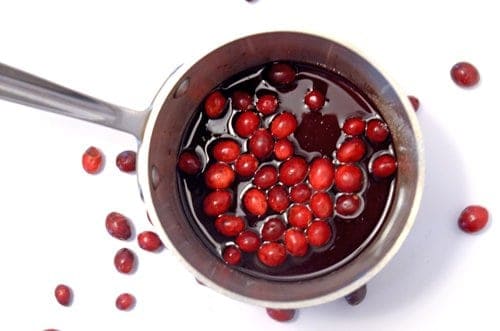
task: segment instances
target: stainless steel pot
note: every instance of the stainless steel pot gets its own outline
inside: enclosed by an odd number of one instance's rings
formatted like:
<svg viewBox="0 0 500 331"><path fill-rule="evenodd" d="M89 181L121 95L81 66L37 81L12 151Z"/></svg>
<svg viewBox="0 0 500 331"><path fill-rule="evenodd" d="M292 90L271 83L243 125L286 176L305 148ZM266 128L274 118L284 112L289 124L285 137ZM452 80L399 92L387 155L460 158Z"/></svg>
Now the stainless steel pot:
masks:
<svg viewBox="0 0 500 331"><path fill-rule="evenodd" d="M258 305L274 308L297 308L324 303L346 295L364 284L383 268L399 249L413 224L420 201L423 187L424 167L421 135L415 115L406 95L400 93L392 82L378 68L352 48L328 38L297 32L270 32L247 36L230 42L179 68L168 78L147 110L138 112L103 102L57 85L4 65L0 65L0 97L16 102L104 125L133 134L139 141L137 168L140 187L150 216L162 240L197 278L210 287L232 298ZM312 63L335 71L362 89L378 109L391 130L398 162L397 182L394 199L383 225L368 246L349 263L330 273L305 281L289 281L283 282L258 279L227 266L207 249L188 223L180 202L176 178L176 165L182 133L189 123L192 113L211 89L229 77L248 68L276 60L283 60Z"/></svg>

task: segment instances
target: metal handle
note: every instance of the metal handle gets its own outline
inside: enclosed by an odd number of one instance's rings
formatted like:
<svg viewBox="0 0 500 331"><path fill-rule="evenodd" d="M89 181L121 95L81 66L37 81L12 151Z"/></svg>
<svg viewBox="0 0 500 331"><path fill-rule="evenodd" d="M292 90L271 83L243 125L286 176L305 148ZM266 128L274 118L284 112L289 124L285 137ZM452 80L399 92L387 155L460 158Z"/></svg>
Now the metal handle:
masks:
<svg viewBox="0 0 500 331"><path fill-rule="evenodd" d="M80 119L99 124L130 133L141 140L145 124L150 111L135 111L111 104L74 91L19 70L0 63L0 98L14 102L49 111L71 117Z"/></svg>

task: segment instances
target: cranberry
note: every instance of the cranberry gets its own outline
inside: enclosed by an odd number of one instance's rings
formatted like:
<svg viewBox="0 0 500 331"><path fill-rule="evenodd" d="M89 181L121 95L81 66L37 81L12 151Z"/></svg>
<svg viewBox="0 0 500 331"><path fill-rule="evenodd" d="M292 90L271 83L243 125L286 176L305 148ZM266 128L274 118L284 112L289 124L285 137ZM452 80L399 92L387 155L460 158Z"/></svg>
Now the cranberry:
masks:
<svg viewBox="0 0 500 331"><path fill-rule="evenodd" d="M130 224L128 219L123 215L117 212L111 212L106 216L105 225L107 230L110 235L118 239L122 240L126 240L130 238L132 233Z"/></svg>
<svg viewBox="0 0 500 331"><path fill-rule="evenodd" d="M183 151L180 155L178 159L177 165L179 169L179 170L188 175L194 175L201 171L202 165L200 160L196 153L191 151Z"/></svg>
<svg viewBox="0 0 500 331"><path fill-rule="evenodd" d="M301 228L306 228L309 223L311 222L312 218L312 214L311 210L304 205L300 204L296 204L292 206L291 206L288 211L288 221L290 225Z"/></svg>
<svg viewBox="0 0 500 331"><path fill-rule="evenodd" d="M328 222L324 221L314 221L309 226L306 231L307 238L310 245L315 247L319 247L323 246L331 240L332 234L332 230Z"/></svg>
<svg viewBox="0 0 500 331"><path fill-rule="evenodd" d="M134 172L136 169L136 152L134 151L124 151L120 153L119 153L116 158L116 165L120 171L128 173L130 172Z"/></svg>
<svg viewBox="0 0 500 331"><path fill-rule="evenodd" d="M412 95L411 95L407 97L409 98L409 100L411 103L415 111L417 111L419 109L420 103L419 99L416 97Z"/></svg>
<svg viewBox="0 0 500 331"><path fill-rule="evenodd" d="M232 106L233 108L238 110L245 111L251 109L253 105L253 100L252 96L248 93L247 92L238 90L239 91L235 91L232 95Z"/></svg>
<svg viewBox="0 0 500 331"><path fill-rule="evenodd" d="M245 220L241 217L235 215L223 214L218 217L215 221L215 227L219 233L229 237L237 236L239 233L245 229Z"/></svg>
<svg viewBox="0 0 500 331"><path fill-rule="evenodd" d="M93 146L91 146L86 150L82 156L82 164L83 168L87 173L92 174L96 174L100 172L102 168L103 162L103 156L100 150Z"/></svg>
<svg viewBox="0 0 500 331"><path fill-rule="evenodd" d="M355 137L347 140L343 142L337 150L336 155L337 159L341 162L357 162L362 159L366 152L366 147L364 142L362 139Z"/></svg>
<svg viewBox="0 0 500 331"><path fill-rule="evenodd" d="M267 266L274 267L278 266L284 263L286 259L286 250L283 244L278 243L274 242L266 242L261 245L258 250L257 255L260 262Z"/></svg>
<svg viewBox="0 0 500 331"><path fill-rule="evenodd" d="M358 117L349 117L344 123L342 129L346 135L357 136L362 134L364 132L365 128L365 122L362 118Z"/></svg>
<svg viewBox="0 0 500 331"><path fill-rule="evenodd" d="M268 130L262 128L255 131L248 141L248 147L249 151L255 155L259 159L264 159L270 156L273 150L274 146L274 140L272 136Z"/></svg>
<svg viewBox="0 0 500 331"><path fill-rule="evenodd" d="M278 106L278 101L277 97L273 94L264 94L258 98L257 101L256 106L257 110L263 114L264 115L269 115L274 114Z"/></svg>
<svg viewBox="0 0 500 331"><path fill-rule="evenodd" d="M250 188L243 196L243 204L247 211L252 214L256 216L260 216L264 215L267 210L267 206L266 195L260 190L256 188Z"/></svg>
<svg viewBox="0 0 500 331"><path fill-rule="evenodd" d="M259 235L255 232L251 230L247 230L240 233L235 240L236 243L243 252L251 253L257 251L260 245L260 240Z"/></svg>
<svg viewBox="0 0 500 331"><path fill-rule="evenodd" d="M319 111L324 106L325 102L325 98L324 94L317 90L310 90L305 96L304 101L310 110L315 111Z"/></svg>
<svg viewBox="0 0 500 331"><path fill-rule="evenodd" d="M351 216L356 214L360 208L361 206L361 200L359 196L357 195L349 194L346 194L339 196L336 201L335 208L336 212L342 216Z"/></svg>
<svg viewBox="0 0 500 331"><path fill-rule="evenodd" d="M230 245L225 248L223 252L223 259L227 264L232 265L236 265L240 263L241 261L241 253L240 249L233 245Z"/></svg>
<svg viewBox="0 0 500 331"><path fill-rule="evenodd" d="M217 216L222 214L228 211L232 203L232 193L227 190L218 190L210 192L206 195L203 201L203 209L204 213L208 216Z"/></svg>
<svg viewBox="0 0 500 331"><path fill-rule="evenodd" d="M72 300L72 293L71 289L67 285L61 284L60 284L56 286L54 293L56 299L59 303L60 304L64 306L68 306L71 304Z"/></svg>
<svg viewBox="0 0 500 331"><path fill-rule="evenodd" d="M127 274L132 272L134 268L135 262L135 256L133 252L127 248L122 248L116 252L114 259L114 264L116 268L119 272Z"/></svg>
<svg viewBox="0 0 500 331"><path fill-rule="evenodd" d="M226 164L221 162L217 162L209 166L204 175L205 179L205 183L209 188L214 189L223 189L227 188L231 186L235 178L235 174L233 170L230 166Z"/></svg>
<svg viewBox="0 0 500 331"><path fill-rule="evenodd" d="M316 158L311 162L310 166L309 177L309 181L312 187L317 190L326 190L332 186L334 179L335 175L335 171L334 166L331 160L327 158Z"/></svg>
<svg viewBox="0 0 500 331"><path fill-rule="evenodd" d="M231 139L220 139L214 144L212 151L213 155L216 160L228 163L235 161L240 154L241 150L239 144L235 141Z"/></svg>
<svg viewBox="0 0 500 331"><path fill-rule="evenodd" d="M280 185L276 185L268 191L267 195L267 199L269 207L274 211L278 213L284 212L288 207L290 202L288 196L288 194L284 187Z"/></svg>
<svg viewBox="0 0 500 331"><path fill-rule="evenodd" d="M274 155L277 160L285 160L291 157L294 153L294 146L292 142L286 138L284 138L276 141L274 147Z"/></svg>
<svg viewBox="0 0 500 331"><path fill-rule="evenodd" d="M278 179L278 171L274 166L270 165L264 165L255 173L253 181L253 184L259 188L266 189L272 186L277 183Z"/></svg>
<svg viewBox="0 0 500 331"><path fill-rule="evenodd" d="M294 202L299 203L303 203L307 201L309 201L310 198L312 193L311 190L307 184L303 183L299 183L291 188L290 191L290 199Z"/></svg>
<svg viewBox="0 0 500 331"><path fill-rule="evenodd" d="M369 140L373 143L381 143L385 141L388 137L389 135L389 130L384 122L378 119L373 119L369 121L368 121L366 129L366 135Z"/></svg>
<svg viewBox="0 0 500 331"><path fill-rule="evenodd" d="M307 253L309 246L306 238L302 230L295 229L288 229L285 233L284 238L285 246L288 252L293 256L303 256Z"/></svg>
<svg viewBox="0 0 500 331"><path fill-rule="evenodd" d="M345 299L351 306L357 305L363 301L366 296L367 292L367 288L366 285L364 285L352 292L346 296L345 295Z"/></svg>
<svg viewBox="0 0 500 331"><path fill-rule="evenodd" d="M296 73L296 71L291 65L284 63L274 63L270 68L268 72L267 77L269 81L272 85L288 85L294 82Z"/></svg>
<svg viewBox="0 0 500 331"><path fill-rule="evenodd" d="M256 171L258 167L259 163L257 159L256 159L254 155L248 153L244 153L239 156L236 161L235 166L235 170L237 174L243 177L248 177L254 174Z"/></svg>
<svg viewBox="0 0 500 331"><path fill-rule="evenodd" d="M266 308L266 311L268 315L269 316L273 319L280 322L284 322L292 320L295 314L295 310L291 309L276 309Z"/></svg>
<svg viewBox="0 0 500 331"><path fill-rule="evenodd" d="M273 217L265 222L263 226L261 231L262 239L266 241L274 241L279 240L286 229L285 225L281 219L276 217Z"/></svg>
<svg viewBox="0 0 500 331"><path fill-rule="evenodd" d="M450 72L452 80L458 85L462 87L471 87L475 85L479 82L480 78L479 72L476 67L471 64L467 62L460 62L455 64L452 68Z"/></svg>
<svg viewBox="0 0 500 331"><path fill-rule="evenodd" d="M212 119L221 117L223 114L225 110L226 101L227 101L225 96L219 91L213 91L206 99L204 105L204 109L207 116Z"/></svg>
<svg viewBox="0 0 500 331"><path fill-rule="evenodd" d="M136 301L134 296L128 293L121 293L116 299L115 305L119 310L123 310L124 311L132 309L135 304L135 300Z"/></svg>
<svg viewBox="0 0 500 331"><path fill-rule="evenodd" d="M246 138L250 136L259 128L260 122L260 118L257 114L252 111L244 111L236 116L234 124L234 130L238 136Z"/></svg>
<svg viewBox="0 0 500 331"><path fill-rule="evenodd" d="M319 218L325 218L329 217L333 215L333 202L331 196L326 192L316 192L311 196L310 206L315 216Z"/></svg>
<svg viewBox="0 0 500 331"><path fill-rule="evenodd" d="M472 205L465 208L461 213L458 220L458 224L461 229L466 232L471 233L477 232L484 228L488 224L489 214L487 209L481 206L477 205Z"/></svg>
<svg viewBox="0 0 500 331"><path fill-rule="evenodd" d="M162 248L162 243L159 237L155 232L149 231L144 231L139 234L137 238L139 247L147 251L151 251L152 252L158 250L161 246Z"/></svg>
<svg viewBox="0 0 500 331"><path fill-rule="evenodd" d="M388 177L392 175L396 172L397 166L394 156L387 154L378 156L373 162L372 165L372 173L377 177L384 178Z"/></svg>
<svg viewBox="0 0 500 331"><path fill-rule="evenodd" d="M341 165L336 169L335 176L335 184L338 191L348 193L356 192L362 189L363 181L363 173L359 167L355 165L349 164Z"/></svg>
<svg viewBox="0 0 500 331"><path fill-rule="evenodd" d="M291 134L296 130L298 124L296 117L292 114L288 112L282 112L273 119L270 126L270 130L273 136L279 139L285 138Z"/></svg>
<svg viewBox="0 0 500 331"><path fill-rule="evenodd" d="M298 156L294 156L280 165L279 172L279 180L284 184L290 186L297 184L303 181L307 174L308 168L307 163L304 158Z"/></svg>

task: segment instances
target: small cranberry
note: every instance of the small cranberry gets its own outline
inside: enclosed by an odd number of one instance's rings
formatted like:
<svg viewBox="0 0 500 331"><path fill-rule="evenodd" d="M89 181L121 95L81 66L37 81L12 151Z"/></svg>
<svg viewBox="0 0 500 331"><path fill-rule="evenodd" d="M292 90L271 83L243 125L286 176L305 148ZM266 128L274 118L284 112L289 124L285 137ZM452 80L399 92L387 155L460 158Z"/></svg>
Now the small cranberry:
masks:
<svg viewBox="0 0 500 331"><path fill-rule="evenodd" d="M134 296L132 294L128 293L122 293L116 298L115 305L117 309L125 311L133 308L135 304L136 300Z"/></svg>
<svg viewBox="0 0 500 331"><path fill-rule="evenodd" d="M270 68L268 72L267 77L269 81L272 85L289 85L295 81L296 71L292 66L286 63L274 63Z"/></svg>
<svg viewBox="0 0 500 331"><path fill-rule="evenodd" d="M260 240L259 235L255 232L251 230L245 230L238 235L235 240L236 243L243 252L251 253L257 251L260 245Z"/></svg>
<svg viewBox="0 0 500 331"><path fill-rule="evenodd" d="M303 256L307 253L309 246L306 238L303 231L293 228L289 229L285 232L284 238L285 246L288 252L293 256Z"/></svg>
<svg viewBox="0 0 500 331"><path fill-rule="evenodd" d="M127 150L122 152L117 155L116 160L116 165L120 171L128 173L133 172L136 170L136 152Z"/></svg>
<svg viewBox="0 0 500 331"><path fill-rule="evenodd" d="M256 171L258 167L259 163L256 157L252 154L248 153L244 153L239 156L236 161L235 166L235 170L237 174L243 177L248 177L254 174Z"/></svg>
<svg viewBox="0 0 500 331"><path fill-rule="evenodd" d="M82 156L82 164L83 168L87 173L92 174L96 174L100 172L102 168L103 162L103 156L101 151L95 147L91 146L86 150Z"/></svg>
<svg viewBox="0 0 500 331"><path fill-rule="evenodd" d="M194 175L200 172L201 168L202 168L202 164L198 156L195 152L185 150L179 156L177 164L179 170L188 175Z"/></svg>
<svg viewBox="0 0 500 331"><path fill-rule="evenodd" d="M280 239L286 229L285 225L281 219L276 217L273 217L265 222L263 226L261 231L262 239L265 241L275 241Z"/></svg>
<svg viewBox="0 0 500 331"><path fill-rule="evenodd" d="M281 322L284 322L289 321L293 319L295 314L295 310L293 309L276 309L266 308L266 311L269 317L270 317L274 320Z"/></svg>
<svg viewBox="0 0 500 331"><path fill-rule="evenodd" d="M358 117L351 117L347 119L346 119L343 125L342 129L346 135L355 136L361 135L364 132L365 128L365 122L362 118Z"/></svg>
<svg viewBox="0 0 500 331"><path fill-rule="evenodd" d="M413 107L415 111L418 111L420 104L420 102L418 98L412 95L410 95L409 97L408 95L409 100Z"/></svg>
<svg viewBox="0 0 500 331"><path fill-rule="evenodd" d="M259 188L266 189L272 186L277 183L278 179L278 170L272 165L264 165L255 173L253 181L252 180L253 184Z"/></svg>
<svg viewBox="0 0 500 331"><path fill-rule="evenodd" d="M227 190L218 190L210 192L206 195L203 201L203 209L204 213L208 216L217 216L222 214L228 211L232 203L232 193Z"/></svg>
<svg viewBox="0 0 500 331"><path fill-rule="evenodd" d="M249 138L248 143L248 150L252 153L259 159L264 159L270 156L273 151L274 145L274 140L272 136L268 130L262 128L255 131L253 135Z"/></svg>
<svg viewBox="0 0 500 331"><path fill-rule="evenodd" d="M395 159L393 155L388 154L384 154L379 156L373 161L371 169L373 174L377 177L381 178L385 178L391 176L396 172L397 168L397 164Z"/></svg>
<svg viewBox="0 0 500 331"><path fill-rule="evenodd" d="M298 156L294 156L281 164L279 168L279 180L284 184L290 186L297 184L301 182L305 179L308 169L307 163L304 158Z"/></svg>
<svg viewBox="0 0 500 331"><path fill-rule="evenodd" d="M214 91L207 97L204 103L204 107L205 113L208 117L213 119L221 117L224 113L227 99L220 91Z"/></svg>
<svg viewBox="0 0 500 331"><path fill-rule="evenodd" d="M117 212L110 212L106 217L105 223L106 229L110 235L118 239L122 240L126 240L130 238L132 233L130 223L128 219L123 215Z"/></svg>
<svg viewBox="0 0 500 331"><path fill-rule="evenodd" d="M122 273L128 274L132 272L134 268L135 264L135 256L133 252L127 248L122 248L116 252L114 259L114 264L117 270Z"/></svg>
<svg viewBox="0 0 500 331"><path fill-rule="evenodd" d="M475 66L467 62L459 62L454 65L451 69L450 74L453 81L458 85L462 87L470 87L474 86L479 82L480 78L479 72Z"/></svg>
<svg viewBox="0 0 500 331"><path fill-rule="evenodd" d="M367 289L366 285L364 285L359 288L346 296L345 295L345 299L349 305L353 305L352 306L360 304L365 298L367 293Z"/></svg>
<svg viewBox="0 0 500 331"><path fill-rule="evenodd" d="M244 138L250 137L260 126L260 118L255 112L251 111L245 111L235 116L234 129L237 135Z"/></svg>
<svg viewBox="0 0 500 331"><path fill-rule="evenodd" d="M284 138L276 141L274 147L274 155L276 159L282 161L287 159L294 155L294 146L292 142L286 138Z"/></svg>
<svg viewBox="0 0 500 331"><path fill-rule="evenodd" d="M288 197L288 193L284 187L280 185L276 185L269 190L267 194L267 199L269 207L274 211L278 213L284 212L288 207L290 202Z"/></svg>
<svg viewBox="0 0 500 331"><path fill-rule="evenodd" d="M304 101L308 108L313 111L318 111L322 109L325 103L325 95L319 91L317 90L310 90L305 96Z"/></svg>
<svg viewBox="0 0 500 331"><path fill-rule="evenodd" d="M330 188L333 184L335 175L335 169L333 164L331 160L327 158L321 157L323 158L317 158L312 161L310 165L309 175L308 176L310 185L317 190L326 190Z"/></svg>
<svg viewBox="0 0 500 331"><path fill-rule="evenodd" d="M305 183L300 183L293 186L290 190L290 197L291 201L298 203L303 203L309 201L310 198L312 193L310 187Z"/></svg>
<svg viewBox="0 0 500 331"><path fill-rule="evenodd" d="M363 140L359 138L355 137L355 138L348 139L343 142L337 150L336 155L337 159L341 162L357 162L362 159L366 152L366 146Z"/></svg>
<svg viewBox="0 0 500 331"><path fill-rule="evenodd" d="M335 184L338 191L348 193L358 192L362 188L363 184L363 173L359 167L355 165L351 164L344 164L346 165L341 165L336 169L335 176Z"/></svg>
<svg viewBox="0 0 500 331"><path fill-rule="evenodd" d="M278 98L273 94L262 94L257 100L256 106L257 110L263 114L264 115L270 115L276 112L276 110L278 107Z"/></svg>
<svg viewBox="0 0 500 331"><path fill-rule="evenodd" d="M231 139L220 139L214 144L212 151L213 155L216 160L228 163L235 161L240 154L241 151L240 146L237 142Z"/></svg>
<svg viewBox="0 0 500 331"><path fill-rule="evenodd" d="M306 228L311 221L313 217L311 210L304 205L300 204L295 204L288 209L288 221L291 226L293 226L301 228Z"/></svg>
<svg viewBox="0 0 500 331"><path fill-rule="evenodd" d="M223 259L227 264L232 265L236 265L240 263L242 255L240 249L233 245L230 245L225 248L222 255L223 255Z"/></svg>
<svg viewBox="0 0 500 331"><path fill-rule="evenodd" d="M151 231L144 231L139 234L137 238L139 247L147 251L153 252L156 251L162 247L163 245L159 237L155 232Z"/></svg>
<svg viewBox="0 0 500 331"><path fill-rule="evenodd" d="M361 199L358 195L348 194L343 194L336 199L335 209L338 214L342 216L351 216L357 213L361 206Z"/></svg>
<svg viewBox="0 0 500 331"><path fill-rule="evenodd" d="M273 119L270 126L270 130L272 135L278 139L285 138L291 134L296 130L298 124L296 117L292 113L286 112L282 112Z"/></svg>
<svg viewBox="0 0 500 331"><path fill-rule="evenodd" d="M378 119L373 119L369 121L368 121L366 129L366 137L373 143L382 143L388 138L389 134L389 130L386 124L382 121Z"/></svg>
<svg viewBox="0 0 500 331"><path fill-rule="evenodd" d="M474 233L479 231L485 227L488 223L489 215L488 211L485 207L477 205L472 205L465 208L461 213L458 220L458 224L461 229L466 232L470 233Z"/></svg>
<svg viewBox="0 0 500 331"><path fill-rule="evenodd" d="M333 215L333 202L331 196L326 192L317 192L312 195L311 199L310 204L311 209L314 215L319 218L325 218L329 217Z"/></svg>
<svg viewBox="0 0 500 331"><path fill-rule="evenodd" d="M238 90L239 91L235 91L232 95L232 106L233 108L241 111L245 111L251 109L253 106L253 99L251 95L247 92Z"/></svg>
<svg viewBox="0 0 500 331"><path fill-rule="evenodd" d="M208 188L215 189L224 189L230 187L234 181L235 177L235 173L232 168L228 165L222 162L216 162L218 163L211 164L205 172L204 176L205 180L205 183Z"/></svg>
<svg viewBox="0 0 500 331"><path fill-rule="evenodd" d="M329 242L332 236L332 230L330 225L325 221L314 221L309 226L306 231L307 238L310 245L314 247L319 247L323 246Z"/></svg>
<svg viewBox="0 0 500 331"><path fill-rule="evenodd" d="M232 237L237 236L240 232L244 230L246 225L245 220L241 217L234 215L226 214L218 216L214 223L216 228L218 232L225 236Z"/></svg>
<svg viewBox="0 0 500 331"><path fill-rule="evenodd" d="M262 244L259 248L257 252L257 256L260 262L267 266L271 267L275 267L283 264L286 259L286 250L283 244L274 242L267 242Z"/></svg>
<svg viewBox="0 0 500 331"><path fill-rule="evenodd" d="M68 306L71 304L72 300L72 291L69 286L62 284L60 284L56 286L54 293L55 297L59 304L63 305L64 306Z"/></svg>
<svg viewBox="0 0 500 331"><path fill-rule="evenodd" d="M251 214L257 216L261 216L265 214L268 206L266 196L262 191L256 188L252 188L244 193L243 198L243 204L247 211Z"/></svg>

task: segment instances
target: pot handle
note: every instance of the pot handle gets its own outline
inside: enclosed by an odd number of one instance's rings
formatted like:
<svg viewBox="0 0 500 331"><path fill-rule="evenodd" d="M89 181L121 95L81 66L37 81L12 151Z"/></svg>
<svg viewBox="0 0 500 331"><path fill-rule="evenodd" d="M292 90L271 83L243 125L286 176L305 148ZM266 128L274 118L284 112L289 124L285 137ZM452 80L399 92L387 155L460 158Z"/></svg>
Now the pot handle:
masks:
<svg viewBox="0 0 500 331"><path fill-rule="evenodd" d="M71 117L103 125L129 133L141 140L149 111L135 111L108 103L77 92L19 70L0 63L0 98L17 103L49 111Z"/></svg>

